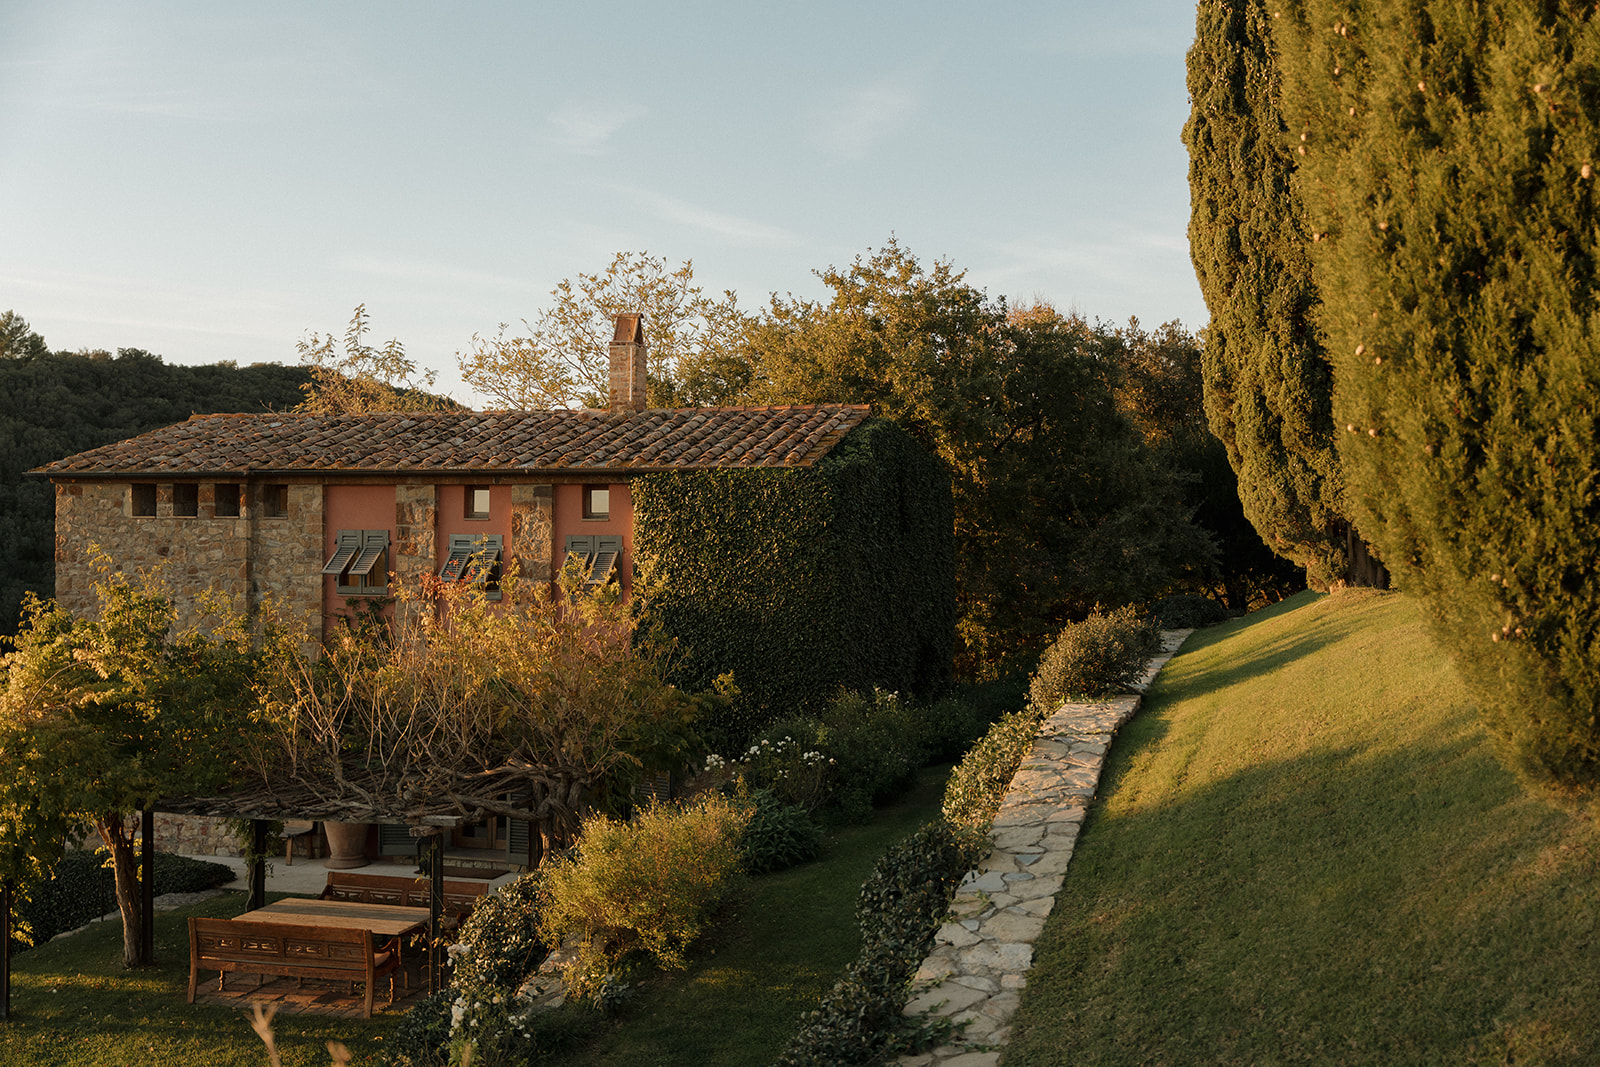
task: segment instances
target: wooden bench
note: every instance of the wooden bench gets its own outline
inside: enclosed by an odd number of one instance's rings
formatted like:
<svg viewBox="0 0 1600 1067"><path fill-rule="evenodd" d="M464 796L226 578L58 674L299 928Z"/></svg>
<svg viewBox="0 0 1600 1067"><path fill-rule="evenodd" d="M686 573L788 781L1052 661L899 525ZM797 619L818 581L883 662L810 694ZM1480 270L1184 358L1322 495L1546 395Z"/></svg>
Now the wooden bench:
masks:
<svg viewBox="0 0 1600 1067"><path fill-rule="evenodd" d="M375 983L379 977L390 976L390 1003L394 996L394 973L401 962L397 945L375 952L371 946L372 933L365 930L193 917L188 920L191 955L187 1002L194 1003L199 971L218 970L219 990L223 989L226 974L233 971L274 976L329 978L351 982L366 982L363 1018L372 1017Z"/></svg>
<svg viewBox="0 0 1600 1067"><path fill-rule="evenodd" d="M405 877L330 870L319 898L356 901L365 903L427 908L431 906L431 884L426 876ZM489 882L474 880L444 880L442 912L451 925L457 925L468 916L476 904L489 890Z"/></svg>

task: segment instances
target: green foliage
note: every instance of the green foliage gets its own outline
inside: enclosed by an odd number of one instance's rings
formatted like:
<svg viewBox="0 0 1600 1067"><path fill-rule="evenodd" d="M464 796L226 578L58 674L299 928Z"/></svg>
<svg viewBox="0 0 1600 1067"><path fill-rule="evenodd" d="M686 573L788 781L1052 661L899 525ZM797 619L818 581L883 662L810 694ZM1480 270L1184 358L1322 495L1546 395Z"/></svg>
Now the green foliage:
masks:
<svg viewBox="0 0 1600 1067"><path fill-rule="evenodd" d="M871 817L873 806L898 794L911 780L925 758L918 711L895 694L875 689L868 697L853 691L841 692L813 718L779 721L758 735L744 751L730 761L713 755L707 759L707 769L733 771L751 788L770 790L787 803L795 804L828 823L861 823Z"/></svg>
<svg viewBox="0 0 1600 1067"><path fill-rule="evenodd" d="M241 741L251 732L248 711L237 696L249 690L257 660L241 614L228 614L223 604L199 605L209 611L200 628L175 632L175 610L154 577L112 573L110 561L101 556L97 617L81 619L56 606L31 601L23 630L2 662L5 686L0 691L0 853L0 873L26 888L53 868L68 839L92 828L111 851L119 905L124 918L126 962L134 963L140 942L133 812L163 796L215 790L227 779Z"/></svg>
<svg viewBox="0 0 1600 1067"><path fill-rule="evenodd" d="M645 956L664 969L683 969L687 952L740 884L741 872L740 840L750 817L749 806L709 792L686 806L651 806L624 823L599 815L585 819L575 858L548 863L544 868L539 932L547 944L560 944L572 934L582 938L577 960L564 974L569 992L592 997Z"/></svg>
<svg viewBox="0 0 1600 1067"><path fill-rule="evenodd" d="M942 808L943 817L953 825L986 829L991 825L1022 760L1030 750L1045 714L1038 707L1003 715L969 751L953 771L946 784Z"/></svg>
<svg viewBox="0 0 1600 1067"><path fill-rule="evenodd" d="M981 704L964 693L941 698L925 708L918 709L915 714L916 742L931 763L954 762L982 736L992 721Z"/></svg>
<svg viewBox="0 0 1600 1067"><path fill-rule="evenodd" d="M448 950L452 966L443 1036L448 1043L452 1063L469 1048L472 1062L480 1064L519 1064L531 1060L539 1050L542 1012L533 1002L518 995L521 987L548 955L547 943L539 934L543 882L542 872L534 871L486 896L475 906L458 939ZM443 1050L431 1043L439 1038L440 1025L431 1022L415 1034L416 1052L409 1053L418 1064L443 1062Z"/></svg>
<svg viewBox="0 0 1600 1067"><path fill-rule="evenodd" d="M1042 656L1030 687L1030 700L1037 707L1051 713L1066 699L1073 697L1091 697L1126 688L1139 679L1146 662L1159 646L1159 635L1155 624L1128 605L1109 614L1096 613L1080 623L1069 624Z"/></svg>
<svg viewBox="0 0 1600 1067"><path fill-rule="evenodd" d="M451 990L445 989L428 995L415 1002L395 1025L385 1044L384 1067L448 1067L451 1023L451 1006L455 998Z"/></svg>
<svg viewBox="0 0 1600 1067"><path fill-rule="evenodd" d="M1595 145L1600 143L1600 22L1586 4L1375 2L1352 6L1318 1L1288 6L1279 30L1285 119L1304 150L1295 184L1320 239L1310 247L1324 304L1320 320L1338 386L1333 409L1352 512L1402 587L1425 598L1446 647L1471 683L1483 715L1520 771L1558 788L1591 791L1600 783L1600 455L1600 344L1595 329L1600 303Z"/></svg>
<svg viewBox="0 0 1600 1067"><path fill-rule="evenodd" d="M862 952L775 1062L782 1067L838 1067L881 1062L887 1054L912 1050L922 1036L922 1022L902 1016L909 981L925 957L957 885L983 854L986 838L943 821L931 822L886 853L862 888L856 909L863 942Z"/></svg>
<svg viewBox="0 0 1600 1067"><path fill-rule="evenodd" d="M1305 587L1304 570L1270 551L1244 512L1237 477L1229 462L1228 449L1212 432L1206 416L1202 367L1205 354L1199 339L1172 321L1149 333L1132 320L1127 326L1110 332L1098 328L1105 352L1120 368L1115 387L1117 406L1133 421L1161 465L1173 471L1182 481L1182 505L1192 516L1192 521L1211 536L1218 550L1214 561L1194 561L1181 572L1171 589L1220 595L1235 612L1274 602Z"/></svg>
<svg viewBox="0 0 1600 1067"><path fill-rule="evenodd" d="M0 358L0 633L15 634L26 591L44 599L54 595L54 488L48 480L24 477L25 472L51 461L187 419L193 413L285 410L298 403L305 370L271 363L239 368L230 363L191 366L165 365L159 357L136 349L120 349L118 355L33 351L25 358Z"/></svg>
<svg viewBox="0 0 1600 1067"><path fill-rule="evenodd" d="M743 747L763 726L783 716L813 712L841 688L869 690L875 686L927 695L949 685L954 627L952 520L948 478L936 460L891 422L871 420L856 429L813 469L792 471L722 470L647 475L634 482L635 547L643 569L647 619L679 644L674 679L687 690L706 690L724 673L732 673L742 697L731 711L706 723L707 742L725 751Z"/></svg>
<svg viewBox="0 0 1600 1067"><path fill-rule="evenodd" d="M1217 624L1226 621L1232 616L1226 607L1207 597L1187 594L1164 598L1151 607L1149 614L1152 622L1159 630L1193 629Z"/></svg>
<svg viewBox="0 0 1600 1067"><path fill-rule="evenodd" d="M965 283L962 274L943 261L926 270L893 240L873 255L820 274L833 293L828 304L777 298L751 334L748 348L757 373L759 400L780 403L867 402L922 441L950 472L955 513L956 575L962 643L958 671L973 678L1002 673L1036 652L1059 624L1088 612L1096 602L1122 603L1153 595L1213 551L1208 537L1190 523L1174 473L1159 464L1111 398L1115 364L1102 358L1102 337L1084 321L1043 306L1011 310Z"/></svg>
<svg viewBox="0 0 1600 1067"><path fill-rule="evenodd" d="M1319 295L1307 253L1309 230L1299 200L1291 191L1297 129L1291 134L1280 111L1281 86L1269 36L1274 17L1264 0L1204 0L1198 6L1196 40L1188 56L1188 81L1192 112L1183 134L1190 156L1191 214L1189 237L1196 273L1210 313L1204 352L1205 408L1213 431L1226 447L1245 513L1271 550L1305 568L1312 587L1323 588L1346 572L1346 513L1332 414L1333 373L1315 327Z"/></svg>
<svg viewBox="0 0 1600 1067"><path fill-rule="evenodd" d="M802 806L785 802L769 789L757 789L750 792L748 798L752 808L750 819L740 840L744 869L751 874L763 874L786 869L815 859L822 852L822 831Z"/></svg>
<svg viewBox="0 0 1600 1067"><path fill-rule="evenodd" d="M16 911L34 945L42 944L61 933L78 928L115 910L115 885L104 851L75 850L66 852L57 863L49 880L34 886ZM234 872L228 866L159 851L154 859L154 894L199 892L224 885L234 880ZM27 947L27 942L17 935L14 939L14 951Z"/></svg>

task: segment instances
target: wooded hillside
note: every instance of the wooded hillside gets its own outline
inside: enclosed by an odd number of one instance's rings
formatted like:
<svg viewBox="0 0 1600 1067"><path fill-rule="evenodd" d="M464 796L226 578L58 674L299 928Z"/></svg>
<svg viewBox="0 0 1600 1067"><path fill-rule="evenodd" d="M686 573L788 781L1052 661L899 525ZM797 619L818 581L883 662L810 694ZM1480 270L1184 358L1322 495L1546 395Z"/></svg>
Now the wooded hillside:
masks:
<svg viewBox="0 0 1600 1067"><path fill-rule="evenodd" d="M50 598L54 591L53 488L49 480L24 476L27 471L53 460L187 419L195 413L242 412L292 408L304 398L300 386L310 379L305 368L275 364L258 364L242 368L226 362L196 366L169 365L152 353L124 348L116 353L7 352L0 360L0 633L15 634L25 590Z"/></svg>

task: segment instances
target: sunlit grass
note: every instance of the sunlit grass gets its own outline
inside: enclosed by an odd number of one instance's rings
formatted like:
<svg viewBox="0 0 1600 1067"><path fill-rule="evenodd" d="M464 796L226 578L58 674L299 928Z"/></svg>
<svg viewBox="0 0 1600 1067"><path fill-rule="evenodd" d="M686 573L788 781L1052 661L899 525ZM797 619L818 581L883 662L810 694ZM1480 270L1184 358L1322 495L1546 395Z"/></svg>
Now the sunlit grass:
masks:
<svg viewBox="0 0 1600 1067"><path fill-rule="evenodd" d="M1114 748L1098 802L1037 953L1005 1065L1148 1063L1600 1063L1600 1031L1591 1022L1600 994L1600 943L1595 943L1600 837L1588 812L1564 811L1526 793L1498 763L1461 685L1423 627L1416 604L1398 595L1350 592L1327 598L1300 597L1271 612L1197 634L1167 669Z"/></svg>

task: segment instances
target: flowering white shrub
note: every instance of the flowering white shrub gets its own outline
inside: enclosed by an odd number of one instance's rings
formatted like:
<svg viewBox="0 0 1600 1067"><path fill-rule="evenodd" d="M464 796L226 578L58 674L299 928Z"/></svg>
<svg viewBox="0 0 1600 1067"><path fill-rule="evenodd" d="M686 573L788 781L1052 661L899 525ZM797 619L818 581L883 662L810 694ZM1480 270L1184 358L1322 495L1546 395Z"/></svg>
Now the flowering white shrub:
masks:
<svg viewBox="0 0 1600 1067"><path fill-rule="evenodd" d="M704 769L710 773L725 772L744 779L751 790L767 789L787 803L799 806L810 812L816 810L828 800L830 769L835 766L835 760L819 749L801 744L788 734L780 738L759 740L731 761L714 754L706 757Z"/></svg>

